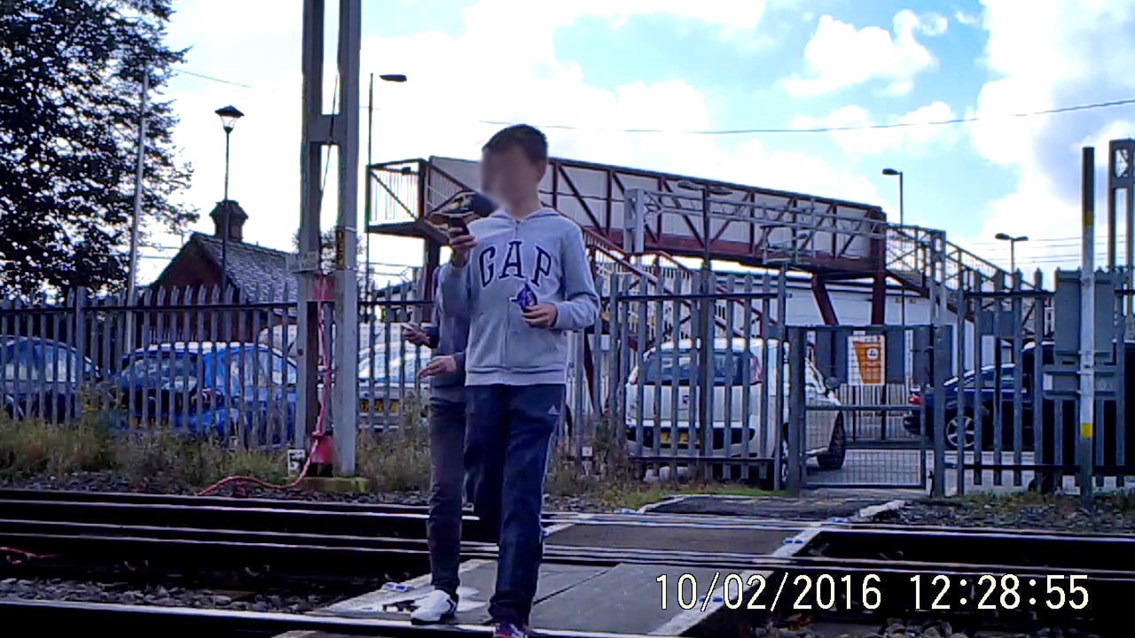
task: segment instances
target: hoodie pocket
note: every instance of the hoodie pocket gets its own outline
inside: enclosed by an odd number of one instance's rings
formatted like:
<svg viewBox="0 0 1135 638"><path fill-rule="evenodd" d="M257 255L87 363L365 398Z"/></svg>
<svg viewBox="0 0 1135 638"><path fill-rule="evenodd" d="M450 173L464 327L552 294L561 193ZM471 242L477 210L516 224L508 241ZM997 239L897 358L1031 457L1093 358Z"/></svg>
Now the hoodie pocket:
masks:
<svg viewBox="0 0 1135 638"><path fill-rule="evenodd" d="M507 367L523 372L551 372L565 369L567 356L567 333L557 330L537 329L524 326L510 330L508 347L504 353L504 357Z"/></svg>

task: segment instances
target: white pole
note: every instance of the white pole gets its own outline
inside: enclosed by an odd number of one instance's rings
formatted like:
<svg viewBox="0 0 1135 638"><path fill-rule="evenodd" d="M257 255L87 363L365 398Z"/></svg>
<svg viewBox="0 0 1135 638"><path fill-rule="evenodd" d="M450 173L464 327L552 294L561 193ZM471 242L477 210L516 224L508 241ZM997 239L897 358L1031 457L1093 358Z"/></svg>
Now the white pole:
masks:
<svg viewBox="0 0 1135 638"><path fill-rule="evenodd" d="M139 125L136 165L136 180L134 190L133 212L130 242L129 267L127 291L127 306L132 308L136 300L137 272L140 223L144 185L144 159L146 146L147 116L148 68L143 70L142 86L140 102ZM126 349L127 353L133 350L134 330L134 318L132 309L127 311Z"/></svg>
<svg viewBox="0 0 1135 638"><path fill-rule="evenodd" d="M1093 147L1083 147L1082 184L1082 238L1080 343L1079 354L1079 382L1080 388L1078 457L1081 506L1088 509L1092 501L1092 494L1095 382L1094 378L1095 336L1095 239L1094 216L1095 183L1094 176L1095 164Z"/></svg>

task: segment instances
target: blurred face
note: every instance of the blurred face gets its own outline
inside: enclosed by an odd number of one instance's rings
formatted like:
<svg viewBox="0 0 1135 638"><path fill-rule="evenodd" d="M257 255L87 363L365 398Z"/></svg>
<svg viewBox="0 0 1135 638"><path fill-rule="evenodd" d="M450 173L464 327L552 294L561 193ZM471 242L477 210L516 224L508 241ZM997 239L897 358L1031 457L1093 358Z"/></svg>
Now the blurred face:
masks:
<svg viewBox="0 0 1135 638"><path fill-rule="evenodd" d="M520 147L515 146L503 151L483 154L482 175L489 192L500 198L506 203L516 203L527 199L535 195L546 168L546 162L530 162Z"/></svg>

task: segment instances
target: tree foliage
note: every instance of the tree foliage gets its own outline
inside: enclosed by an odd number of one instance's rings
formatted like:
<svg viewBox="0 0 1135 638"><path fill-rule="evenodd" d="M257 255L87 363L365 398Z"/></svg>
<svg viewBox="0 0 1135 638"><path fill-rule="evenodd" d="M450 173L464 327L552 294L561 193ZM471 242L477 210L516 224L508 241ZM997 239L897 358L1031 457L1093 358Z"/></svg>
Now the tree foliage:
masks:
<svg viewBox="0 0 1135 638"><path fill-rule="evenodd" d="M196 219L196 211L177 202L176 195L187 187L192 169L177 161L171 135L177 122L169 100L161 100L161 90L186 52L164 46L165 28L172 14L171 0L0 0L0 293L25 296L80 287L111 290L122 286L127 273L143 74L148 74L149 87L142 226L161 225L177 231Z"/></svg>

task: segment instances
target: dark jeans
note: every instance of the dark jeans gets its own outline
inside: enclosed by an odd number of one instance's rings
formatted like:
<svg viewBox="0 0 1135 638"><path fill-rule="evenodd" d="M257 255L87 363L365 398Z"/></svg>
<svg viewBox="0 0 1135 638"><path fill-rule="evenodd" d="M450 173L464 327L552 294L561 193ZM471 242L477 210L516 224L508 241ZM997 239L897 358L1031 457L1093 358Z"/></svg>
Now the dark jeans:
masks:
<svg viewBox="0 0 1135 638"><path fill-rule="evenodd" d="M459 581L461 526L465 472L463 459L466 427L466 407L464 403L433 398L430 402L429 432L430 436L431 486L427 531L431 568L432 585L437 589L444 591L456 600Z"/></svg>
<svg viewBox="0 0 1135 638"><path fill-rule="evenodd" d="M543 543L541 521L544 487L551 437L564 409L565 385L512 386L467 386L468 421L466 461L475 513L496 536L499 547L496 588L488 609L493 621L527 626L537 586Z"/></svg>

